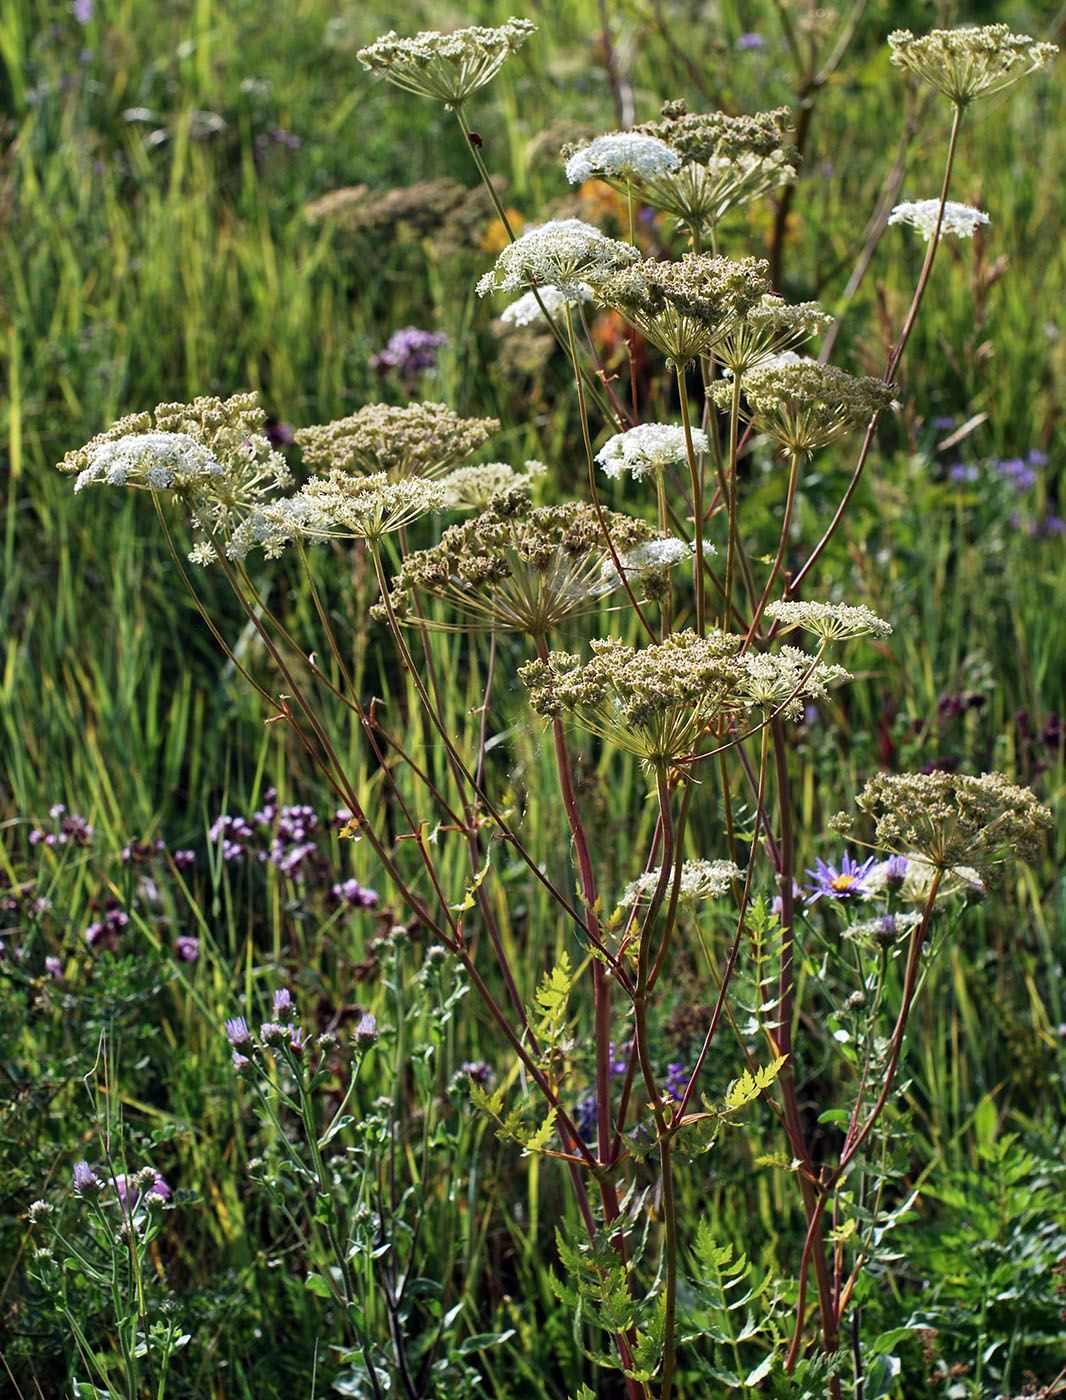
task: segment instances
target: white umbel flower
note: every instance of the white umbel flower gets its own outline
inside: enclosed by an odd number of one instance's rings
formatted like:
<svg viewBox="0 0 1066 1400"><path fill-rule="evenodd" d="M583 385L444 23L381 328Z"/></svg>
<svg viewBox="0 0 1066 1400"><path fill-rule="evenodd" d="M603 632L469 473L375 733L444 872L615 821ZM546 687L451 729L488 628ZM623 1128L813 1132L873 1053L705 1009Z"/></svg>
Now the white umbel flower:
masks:
<svg viewBox="0 0 1066 1400"><path fill-rule="evenodd" d="M496 290L517 290L526 287L550 284L569 297L580 297L587 289L585 284L606 278L621 268L639 260L639 251L630 244L611 239L594 226L578 219L553 220L529 229L499 254L494 268L480 279L477 285L477 294L484 296Z"/></svg>
<svg viewBox="0 0 1066 1400"><path fill-rule="evenodd" d="M937 230L940 201L936 198L918 201L904 202L894 207L888 219L888 224L906 224L920 232L926 243L930 242ZM973 237L977 227L989 223L989 216L981 210L956 202L946 201L944 208L938 238L947 233L963 238Z"/></svg>
<svg viewBox="0 0 1066 1400"><path fill-rule="evenodd" d="M824 640L843 640L868 635L885 638L893 633L891 625L864 605L853 605L796 600L788 601L783 600L770 603L764 612L767 617L778 620L785 629L798 626L815 634Z"/></svg>
<svg viewBox="0 0 1066 1400"><path fill-rule="evenodd" d="M655 137L633 132L616 132L600 136L571 154L565 165L567 180L574 185L598 177L629 182L652 178L675 171L681 166L681 156L663 141Z"/></svg>
<svg viewBox="0 0 1066 1400"><path fill-rule="evenodd" d="M729 860L689 860L682 864L678 892L679 903L693 904L705 899L718 898L730 891L734 883L743 879L745 872ZM620 901L621 907L631 907L641 899L650 899L659 883L661 872L661 867L647 872L627 886Z"/></svg>
<svg viewBox="0 0 1066 1400"><path fill-rule="evenodd" d="M586 287L571 288L568 295L554 286L543 286L535 293L531 291L525 293L503 311L500 318L503 323L519 327L526 327L545 322L545 313L554 319L568 304L572 306L593 300L590 290Z"/></svg>
<svg viewBox="0 0 1066 1400"><path fill-rule="evenodd" d="M175 489L181 490L224 476L224 470L210 449L187 433L154 431L131 434L110 440L102 438L90 445L88 465L77 476L74 489L77 493L89 484L128 485L152 490Z"/></svg>
<svg viewBox="0 0 1066 1400"><path fill-rule="evenodd" d="M627 471L636 479L657 475L668 466L687 462L687 451L684 429L680 426L654 423L640 425L610 438L597 455L596 460L609 478L618 479ZM710 449L706 433L697 429L692 431L693 450L698 453L705 453Z"/></svg>

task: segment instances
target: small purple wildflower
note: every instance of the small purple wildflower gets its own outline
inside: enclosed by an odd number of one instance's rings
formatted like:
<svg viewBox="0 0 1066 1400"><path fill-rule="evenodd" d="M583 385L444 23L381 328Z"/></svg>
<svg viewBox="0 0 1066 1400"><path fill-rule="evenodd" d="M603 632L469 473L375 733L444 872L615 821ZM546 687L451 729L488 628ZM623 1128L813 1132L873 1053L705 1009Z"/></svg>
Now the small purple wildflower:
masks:
<svg viewBox="0 0 1066 1400"><path fill-rule="evenodd" d="M121 1204L132 1210L136 1206L142 1194L136 1183L142 1172L129 1179L122 1172L113 1177L111 1183ZM159 1174L155 1172L153 1181L149 1183L145 1193L146 1197L155 1197L165 1201L171 1197L171 1188ZM149 1169L145 1169L144 1175L147 1176Z"/></svg>
<svg viewBox="0 0 1066 1400"><path fill-rule="evenodd" d="M1027 460L1029 465L1035 468L1042 468L1047 466L1050 460L1047 454L1039 449L1033 449L1028 453Z"/></svg>
<svg viewBox="0 0 1066 1400"><path fill-rule="evenodd" d="M468 1076L475 1083L482 1086L488 1083L492 1076L492 1069L485 1061L464 1061L461 1067L461 1071Z"/></svg>
<svg viewBox="0 0 1066 1400"><path fill-rule="evenodd" d="M996 462L996 469L1000 476L1010 481L1019 492L1029 489L1037 482L1037 473L1032 466L1028 465L1021 459L1009 459Z"/></svg>
<svg viewBox="0 0 1066 1400"><path fill-rule="evenodd" d="M200 949L200 941L197 937L190 935L180 935L175 942L175 950L180 960L187 962L194 962L198 960Z"/></svg>
<svg viewBox="0 0 1066 1400"><path fill-rule="evenodd" d="M367 909L375 907L379 899L378 893L373 889L361 886L359 882L353 877L341 883L332 885L331 896L335 902L345 904L350 907Z"/></svg>
<svg viewBox="0 0 1066 1400"><path fill-rule="evenodd" d="M901 887L905 879L909 864L907 857L896 854L890 856L886 862L884 874L885 884L891 889L897 889Z"/></svg>
<svg viewBox="0 0 1066 1400"><path fill-rule="evenodd" d="M226 1020L224 1026L225 1032L230 1045L236 1049L253 1043L246 1019L242 1016Z"/></svg>
<svg viewBox="0 0 1066 1400"><path fill-rule="evenodd" d="M73 16L77 23L84 25L89 24L92 19L94 10L94 0L75 0L72 9Z"/></svg>
<svg viewBox="0 0 1066 1400"><path fill-rule="evenodd" d="M273 1010L275 1017L279 1017L284 1013L293 1010L293 1003L291 995L288 989L283 988L274 991L273 996Z"/></svg>
<svg viewBox="0 0 1066 1400"><path fill-rule="evenodd" d="M73 1183L75 1191L82 1193L99 1188L102 1184L101 1179L92 1171L87 1162L83 1160L75 1164L73 1172Z"/></svg>
<svg viewBox="0 0 1066 1400"><path fill-rule="evenodd" d="M264 435L272 447L279 448L291 445L294 440L294 431L292 425L287 422L277 422L267 425Z"/></svg>
<svg viewBox="0 0 1066 1400"><path fill-rule="evenodd" d="M232 1053L232 1062L234 1070L238 1071L250 1063L248 1057L243 1055L238 1051L235 1048Z"/></svg>
<svg viewBox="0 0 1066 1400"><path fill-rule="evenodd" d="M668 1063L664 1086L664 1090L667 1095L674 1100L680 1102L688 1087L691 1078L686 1072L682 1062Z"/></svg>
<svg viewBox="0 0 1066 1400"><path fill-rule="evenodd" d="M186 849L174 851L171 858L175 867L180 870L188 868L195 864L196 857L194 851Z"/></svg>
<svg viewBox="0 0 1066 1400"><path fill-rule="evenodd" d="M839 900L868 894L869 890L863 883L863 879L875 862L875 857L871 856L859 866L846 851L838 868L817 858L815 870L808 869L807 873L814 882L806 887L808 895L806 902L809 907L825 896Z"/></svg>
<svg viewBox="0 0 1066 1400"><path fill-rule="evenodd" d="M949 467L949 478L954 482L959 484L976 482L980 476L980 470L976 465L958 462Z"/></svg>
<svg viewBox="0 0 1066 1400"><path fill-rule="evenodd" d="M739 51L750 51L761 50L766 47L766 41L759 33L749 32L740 35L735 42L735 48Z"/></svg>
<svg viewBox="0 0 1066 1400"><path fill-rule="evenodd" d="M57 957L49 956L45 958L45 968L47 975L55 979L59 979L62 975L62 967L61 960Z"/></svg>
<svg viewBox="0 0 1066 1400"><path fill-rule="evenodd" d="M448 343L448 337L443 333L432 333L413 326L409 326L397 331L391 336L385 348L371 360L371 367L381 375L394 368L406 376L413 376L435 369L437 362L437 350Z"/></svg>
<svg viewBox="0 0 1066 1400"><path fill-rule="evenodd" d="M376 1042L378 1035L376 1017L370 1012L365 1010L353 1032L353 1041L357 1049L367 1049ZM473 1070L465 1063L462 1068L473 1075ZM485 1080L478 1080L479 1084Z"/></svg>
<svg viewBox="0 0 1066 1400"><path fill-rule="evenodd" d="M936 415L931 420L931 426L934 431L939 432L950 432L956 425L956 420L954 416L946 415Z"/></svg>

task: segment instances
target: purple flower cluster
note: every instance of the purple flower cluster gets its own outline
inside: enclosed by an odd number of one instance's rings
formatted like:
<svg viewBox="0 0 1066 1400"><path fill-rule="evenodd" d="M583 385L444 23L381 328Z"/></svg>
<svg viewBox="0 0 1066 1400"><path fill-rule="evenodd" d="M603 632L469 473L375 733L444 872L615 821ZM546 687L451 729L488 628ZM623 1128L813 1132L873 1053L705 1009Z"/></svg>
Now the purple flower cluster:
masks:
<svg viewBox="0 0 1066 1400"><path fill-rule="evenodd" d="M36 827L31 830L29 838L31 845L43 844L49 847L60 847L69 844L80 847L89 847L92 843L94 829L83 816L68 812L64 804L55 804L50 810L49 815L59 824L56 830L48 832Z"/></svg>
<svg viewBox="0 0 1066 1400"><path fill-rule="evenodd" d="M117 950L120 936L129 923L129 915L120 905L117 900L109 900L101 918L87 926L84 933L85 940L90 948L106 948L113 952Z"/></svg>
<svg viewBox="0 0 1066 1400"><path fill-rule="evenodd" d="M370 888L361 886L353 876L342 883L334 883L331 889L331 897L334 902L348 907L367 909L375 907L379 899L378 892Z"/></svg>
<svg viewBox="0 0 1066 1400"><path fill-rule="evenodd" d="M249 1028L245 1016L238 1016L225 1021L224 1030L231 1049L234 1070L240 1070L250 1063L250 1057L242 1052L261 1048L279 1048L287 1045L297 1055L302 1055L310 1039L310 1034L292 1020L278 1020L296 1009L289 991L284 988L274 991L272 1005L272 1019L261 1023L258 1032L258 1043Z"/></svg>
<svg viewBox="0 0 1066 1400"><path fill-rule="evenodd" d="M371 367L381 375L395 369L409 378L436 368L437 351L448 343L447 334L429 332L413 326L408 326L397 331L391 336L384 349L371 359Z"/></svg>

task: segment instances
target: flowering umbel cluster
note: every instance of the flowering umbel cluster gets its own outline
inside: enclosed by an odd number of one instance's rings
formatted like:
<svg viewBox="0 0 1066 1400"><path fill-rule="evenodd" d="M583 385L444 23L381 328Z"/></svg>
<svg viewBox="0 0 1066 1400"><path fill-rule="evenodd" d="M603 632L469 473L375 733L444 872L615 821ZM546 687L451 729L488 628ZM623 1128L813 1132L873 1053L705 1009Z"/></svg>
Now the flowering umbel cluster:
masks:
<svg viewBox="0 0 1066 1400"><path fill-rule="evenodd" d="M465 460L501 428L497 419L467 419L441 403L427 402L398 407L372 403L342 419L297 430L295 437L310 468L335 468L346 472L387 473L392 479L441 476Z"/></svg>
<svg viewBox="0 0 1066 1400"><path fill-rule="evenodd" d="M959 107L1012 85L1026 75L1043 67L1058 53L1057 45L1034 41L1030 36L1013 34L1006 24L999 23L981 27L970 26L949 30L936 29L918 38L909 30L898 30L888 35L892 62L912 72L948 97Z"/></svg>
<svg viewBox="0 0 1066 1400"><path fill-rule="evenodd" d="M1045 833L1054 826L1050 811L1039 803L1030 789L1013 785L1001 774L987 773L980 776L936 772L916 775L880 775L869 780L856 800L859 808L874 819L876 845L901 854L915 853L932 868L947 872L970 866L985 881L996 872L996 867L1013 857L1031 862L1043 849Z"/></svg>
<svg viewBox="0 0 1066 1400"><path fill-rule="evenodd" d="M512 290L549 285L565 296L562 306L568 301L582 299L590 288L622 268L639 260L639 251L630 244L609 238L593 225L576 218L553 221L530 228L500 253L493 269L482 276L475 288L481 297L497 290Z"/></svg>
<svg viewBox="0 0 1066 1400"><path fill-rule="evenodd" d="M190 404L164 402L151 411L127 415L83 447L68 453L58 465L60 471L77 474L76 492L91 484L122 485L153 491L169 491L181 499L201 527L220 538L229 554L240 554L238 530L242 522L291 482L288 465L264 435L265 417L255 394L247 391L224 400L211 396L198 397ZM198 562L207 562L215 556L213 544L204 540L189 555Z"/></svg>
<svg viewBox="0 0 1066 1400"><path fill-rule="evenodd" d="M975 208L952 201L945 201L941 216L941 202L938 198L918 201L904 202L894 207L887 221L889 225L902 224L908 225L920 232L927 244L936 235L938 239L946 234L964 238L973 237L978 226L990 222L987 214Z"/></svg>
<svg viewBox="0 0 1066 1400"><path fill-rule="evenodd" d="M696 859L686 861L682 864L678 881L678 902L682 904L694 904L704 900L718 898L730 891L736 882L743 880L745 872L731 861L722 859L714 860ZM650 899L658 886L661 876L661 867L645 873L629 884L623 892L620 903L623 908L631 907L643 899Z"/></svg>
<svg viewBox="0 0 1066 1400"><path fill-rule="evenodd" d="M399 618L408 615L411 591L446 601L462 621L431 624L445 627L470 626L520 632L543 638L566 617L583 615L621 584L594 506L575 502L535 508L524 490L514 489L495 495L484 512L472 520L447 528L438 545L406 555L389 602ZM605 524L628 577L638 576L645 593L663 587L668 569L690 552L682 542L665 538L646 522L612 511L604 511Z"/></svg>
<svg viewBox="0 0 1066 1400"><path fill-rule="evenodd" d="M681 155L657 137L631 131L600 135L586 145L564 148L567 158L565 172L569 183L579 184L596 177L625 188L631 184L653 179L657 176L675 171L681 166Z"/></svg>
<svg viewBox="0 0 1066 1400"><path fill-rule="evenodd" d="M425 30L410 38L400 38L393 30L357 53L365 69L377 72L391 82L407 90L443 103L446 108L459 107L471 94L490 80L506 60L537 28L531 21L512 17L504 25L492 28L477 26L459 29L447 34Z"/></svg>

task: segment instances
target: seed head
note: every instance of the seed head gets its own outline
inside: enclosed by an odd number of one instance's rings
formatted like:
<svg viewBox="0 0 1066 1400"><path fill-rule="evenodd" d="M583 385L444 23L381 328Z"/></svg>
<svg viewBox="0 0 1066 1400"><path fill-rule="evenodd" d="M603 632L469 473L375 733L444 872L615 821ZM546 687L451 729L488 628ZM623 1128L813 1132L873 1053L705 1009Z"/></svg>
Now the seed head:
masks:
<svg viewBox="0 0 1066 1400"><path fill-rule="evenodd" d="M671 364L681 367L701 355L708 354L769 291L766 261L753 258L737 259L692 253L675 262L647 261L626 268L597 287L599 297L662 352Z"/></svg>
<svg viewBox="0 0 1066 1400"><path fill-rule="evenodd" d="M295 437L309 466L316 469L333 468L349 472L386 473L393 479L442 476L477 450L501 427L497 419L465 419L441 403L425 402L398 408L374 403L341 420L296 430Z"/></svg>
<svg viewBox="0 0 1066 1400"><path fill-rule="evenodd" d="M788 455L809 455L857 426L864 425L893 404L892 387L873 377L855 377L836 367L801 358L793 352L787 351L745 374L741 385L750 410L745 415L759 431L766 432ZM711 387L711 396L721 410L729 407L732 397L732 384L721 380Z"/></svg>
<svg viewBox="0 0 1066 1400"><path fill-rule="evenodd" d="M742 711L743 659L737 655L742 639L716 631L703 638L690 630L669 635L663 642L637 650L613 639L593 640L591 660L561 652L525 665L518 674L529 689L531 707L545 718L554 719L569 715L582 727L639 756L645 767L682 766L685 758L694 752L707 727L721 715Z"/></svg>
<svg viewBox="0 0 1066 1400"><path fill-rule="evenodd" d="M935 870L954 872L970 865L986 883L1003 863L1015 857L1028 862L1038 857L1044 846L1044 834L1054 826L1050 811L1038 802L1030 789L1013 785L1001 774L989 773L981 776L938 772L915 775L881 775L869 780L857 800L858 807L876 820L876 844L891 851L920 858Z"/></svg>
<svg viewBox="0 0 1066 1400"><path fill-rule="evenodd" d="M474 519L446 529L438 545L406 555L390 601L398 616L406 616L411 590L444 600L455 609L462 621L430 624L447 628L465 626L522 632L534 637L545 636L565 618L587 613L620 584L596 511L591 505L572 502L557 506L535 508L523 489L495 494L484 512ZM606 510L603 515L622 563L640 547L666 540L647 522ZM657 558L645 562L643 573L649 577L678 561ZM633 575L642 572L634 563Z"/></svg>
<svg viewBox="0 0 1066 1400"><path fill-rule="evenodd" d="M892 62L912 72L948 97L961 108L978 98L1004 89L1028 74L1046 66L1059 51L1055 44L1035 42L1030 36L1012 34L1007 25L999 23L981 27L970 26L949 30L936 30L917 38L910 30L896 30L888 36Z"/></svg>
<svg viewBox="0 0 1066 1400"><path fill-rule="evenodd" d="M759 653L748 651L745 655L745 675L741 692L750 707L771 714L781 713L788 720L799 719L806 705L825 698L829 687L851 679L850 673L838 665L828 665L793 647L784 646L775 652Z"/></svg>
<svg viewBox="0 0 1066 1400"><path fill-rule="evenodd" d="M379 73L389 81L407 90L440 102L448 109L459 107L471 94L490 80L506 60L538 28L529 20L512 18L503 25L493 28L474 26L444 34L434 31L423 31L410 38L400 38L393 30L358 52L357 56L365 68Z"/></svg>

